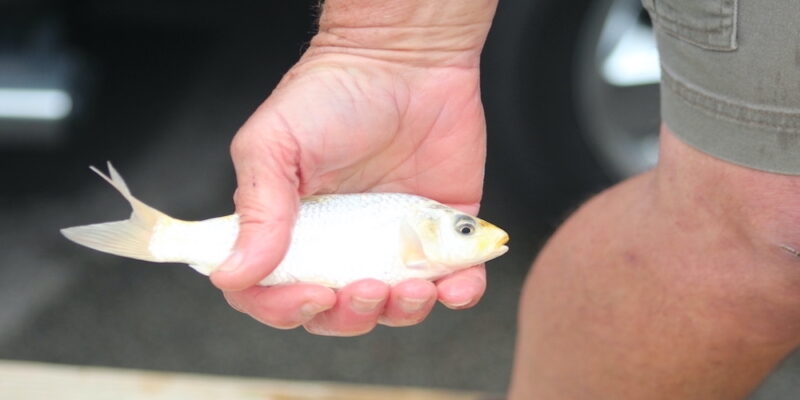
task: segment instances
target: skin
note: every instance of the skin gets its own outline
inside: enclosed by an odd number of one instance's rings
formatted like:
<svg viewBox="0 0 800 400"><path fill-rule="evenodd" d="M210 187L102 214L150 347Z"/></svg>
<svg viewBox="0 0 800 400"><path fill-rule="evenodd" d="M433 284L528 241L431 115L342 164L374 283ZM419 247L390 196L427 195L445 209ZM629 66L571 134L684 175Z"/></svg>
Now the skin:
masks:
<svg viewBox="0 0 800 400"><path fill-rule="evenodd" d="M800 210L796 205L800 195L800 178L766 173L733 165L696 151L679 141L666 127L662 127L661 159L655 170L624 182L591 199L560 228L537 258L522 294L516 357L510 399L735 399L747 396L781 360L800 344L800 259L782 247L800 244Z"/></svg>
<svg viewBox="0 0 800 400"><path fill-rule="evenodd" d="M224 293L231 306L268 325L287 329L302 325L313 334L349 336L367 333L378 323L396 327L417 324L427 316L437 299L452 309L469 308L481 298L486 286L484 266L479 265L433 282L410 280L391 287L374 280L359 281L337 291L308 284L265 288L252 286L274 269L285 253L300 197L323 193L380 192L408 192L431 198L468 213L477 214L481 197L485 156L485 121L480 97L478 59L495 8L448 0L434 6L422 1L410 8L390 1L328 1L323 12L318 33L303 56L238 132L230 148L239 184L234 198L242 226L232 257L210 278ZM353 7L373 17L354 18ZM419 27L435 22L429 30Z"/></svg>

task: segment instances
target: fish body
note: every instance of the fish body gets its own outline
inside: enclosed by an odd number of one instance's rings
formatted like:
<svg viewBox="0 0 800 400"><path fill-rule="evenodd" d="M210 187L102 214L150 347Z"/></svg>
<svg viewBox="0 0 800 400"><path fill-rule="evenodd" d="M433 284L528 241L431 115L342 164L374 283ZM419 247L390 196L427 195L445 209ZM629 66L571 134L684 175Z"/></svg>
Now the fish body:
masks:
<svg viewBox="0 0 800 400"><path fill-rule="evenodd" d="M433 280L502 255L507 251L508 234L496 226L424 197L400 193L361 193L312 196L302 199L287 253L277 268L259 283L266 286L300 282L314 283L337 288L358 280L370 278L393 284L412 278ZM131 204L133 212L129 220L81 226L63 229L62 233L72 241L103 252L149 261L186 263L199 272L208 275L226 260L231 252L239 231L239 219L237 214L201 221L183 221L168 216L146 205L131 195L123 179L109 163L110 177L96 169L92 169L114 186Z"/></svg>

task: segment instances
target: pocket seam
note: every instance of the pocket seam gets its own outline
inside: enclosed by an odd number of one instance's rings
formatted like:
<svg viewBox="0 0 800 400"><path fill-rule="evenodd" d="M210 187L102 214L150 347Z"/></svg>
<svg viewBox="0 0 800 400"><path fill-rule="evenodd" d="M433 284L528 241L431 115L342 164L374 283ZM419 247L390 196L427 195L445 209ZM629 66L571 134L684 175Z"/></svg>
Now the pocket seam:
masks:
<svg viewBox="0 0 800 400"><path fill-rule="evenodd" d="M643 7L649 11L654 23L658 30L675 38L705 49L720 51L735 51L738 47L737 33L738 7L738 0L728 0L730 11L729 16L725 12L725 0L719 0L719 8L718 25L705 28L697 28L668 15L666 9L674 9L669 4L665 3L659 8L657 0L643 0ZM705 35L708 39L704 41L696 38L697 35ZM713 35L722 36L722 40L712 40ZM714 43L725 40L725 44Z"/></svg>
<svg viewBox="0 0 800 400"><path fill-rule="evenodd" d="M722 21L717 27L712 28L704 29L697 28L684 23L675 19L663 15L658 18L667 21L684 29L689 30L700 33L721 33L725 30L725 25Z"/></svg>

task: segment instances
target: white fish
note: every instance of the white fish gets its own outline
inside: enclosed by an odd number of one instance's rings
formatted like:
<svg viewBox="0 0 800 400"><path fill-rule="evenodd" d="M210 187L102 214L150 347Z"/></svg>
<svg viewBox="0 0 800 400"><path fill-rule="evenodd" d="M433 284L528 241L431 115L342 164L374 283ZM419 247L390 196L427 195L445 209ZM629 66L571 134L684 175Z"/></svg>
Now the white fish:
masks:
<svg viewBox="0 0 800 400"><path fill-rule="evenodd" d="M394 284L410 278L437 279L459 270L494 259L507 251L508 235L501 229L487 222L423 197L398 193L362 193L312 196L302 199L288 252L277 268L259 283L264 286L301 282L314 283L336 288L361 279L371 278ZM133 197L123 179L109 163L110 178L92 166L91 168L117 189L133 207L133 213L128 220L72 227L60 230L70 240L99 251L146 261L186 263L202 274L208 275L228 257L238 234L239 225L237 214L200 221L183 221L167 216Z"/></svg>

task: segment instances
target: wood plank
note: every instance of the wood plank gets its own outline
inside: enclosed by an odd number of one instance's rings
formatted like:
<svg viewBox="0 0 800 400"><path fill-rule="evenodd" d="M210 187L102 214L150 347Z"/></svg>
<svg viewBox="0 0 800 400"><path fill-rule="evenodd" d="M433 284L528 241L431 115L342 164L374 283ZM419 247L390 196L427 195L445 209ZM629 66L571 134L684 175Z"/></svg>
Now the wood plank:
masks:
<svg viewBox="0 0 800 400"><path fill-rule="evenodd" d="M210 400L214 399L247 400L464 400L479 400L486 397L480 393L401 387L393 387L305 381L291 381L149 371L96 367L73 366L28 362L0 360L0 399L48 400L54 399L67 400Z"/></svg>

